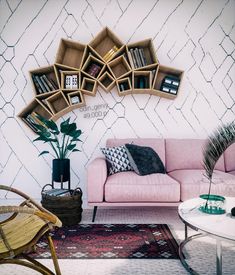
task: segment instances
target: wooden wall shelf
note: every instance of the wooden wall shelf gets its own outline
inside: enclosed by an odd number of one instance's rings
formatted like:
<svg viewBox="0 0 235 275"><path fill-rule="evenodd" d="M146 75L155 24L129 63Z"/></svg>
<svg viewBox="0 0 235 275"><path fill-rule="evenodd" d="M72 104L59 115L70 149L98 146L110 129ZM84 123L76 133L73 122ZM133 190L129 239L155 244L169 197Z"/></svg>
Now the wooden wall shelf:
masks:
<svg viewBox="0 0 235 275"><path fill-rule="evenodd" d="M18 116L35 132L33 125L35 114L38 114L48 119L55 120L66 113L85 105L84 95L95 96L98 85L105 91L109 92L116 86L119 96L123 96L131 94L150 94L171 99L175 99L179 93L184 71L177 69L160 65L155 52L152 39L148 39L126 45L106 26L87 46L79 42L65 39L61 39L56 56L55 64L48 66L35 69L29 72L35 94L35 98Z"/></svg>

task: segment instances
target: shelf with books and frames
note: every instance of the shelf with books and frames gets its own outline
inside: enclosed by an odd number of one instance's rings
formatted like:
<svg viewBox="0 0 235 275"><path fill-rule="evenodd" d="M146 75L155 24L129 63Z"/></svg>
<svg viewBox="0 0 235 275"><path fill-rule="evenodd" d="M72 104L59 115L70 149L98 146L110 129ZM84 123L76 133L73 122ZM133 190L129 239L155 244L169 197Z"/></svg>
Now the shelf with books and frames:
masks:
<svg viewBox="0 0 235 275"><path fill-rule="evenodd" d="M184 73L182 70L179 70L174 68L168 67L161 65L159 65L158 70L153 81L152 93L161 97L164 97L170 99L175 99L177 96L179 92L182 78Z"/></svg>
<svg viewBox="0 0 235 275"><path fill-rule="evenodd" d="M59 88L55 72L54 67L53 65L49 66L43 67L33 70L29 71L30 76L32 83L33 88L36 96L42 94L58 90Z"/></svg>
<svg viewBox="0 0 235 275"><path fill-rule="evenodd" d="M90 96L94 96L96 95L97 87L97 81L96 81L93 79L87 77L83 77L81 87L81 91L85 94Z"/></svg>
<svg viewBox="0 0 235 275"><path fill-rule="evenodd" d="M35 98L18 116L34 131L26 117L33 111L46 118L54 120L68 112L85 105L85 100L84 96L95 96L99 85L105 92L109 92L116 86L119 97L131 94L149 94L175 100L179 92L183 76L183 71L178 69L167 67L160 64L157 58L152 39L147 39L133 43L125 44L106 26L90 43L86 45L76 41L62 38L59 44L54 64L52 65L32 70L29 73L32 81Z"/></svg>
<svg viewBox="0 0 235 275"><path fill-rule="evenodd" d="M136 93L147 93L149 94L151 90L152 82L152 78L151 71L133 71L132 76L132 81L133 89L134 89Z"/></svg>
<svg viewBox="0 0 235 275"><path fill-rule="evenodd" d="M55 63L54 66L55 73L57 81L58 85L59 83L59 88L62 88L62 72L66 72L71 71L78 72L81 70L67 66L61 64Z"/></svg>
<svg viewBox="0 0 235 275"><path fill-rule="evenodd" d="M46 117L44 118L49 119L52 117L52 113L47 109L44 106L37 98L34 98L18 115L22 120L29 128L35 132L37 132L37 130L34 126L35 122L37 125L39 121L35 120L35 115L39 114L41 116Z"/></svg>
<svg viewBox="0 0 235 275"><path fill-rule="evenodd" d="M130 74L130 75L120 79L116 80L118 93L120 97L121 96L128 95L132 93L132 74Z"/></svg>
<svg viewBox="0 0 235 275"><path fill-rule="evenodd" d="M106 71L99 77L98 82L98 84L107 92L109 92L115 85L115 80L111 74L107 71Z"/></svg>
<svg viewBox="0 0 235 275"><path fill-rule="evenodd" d="M70 90L79 89L80 87L80 71L62 71L61 74L61 87L62 89L66 89Z"/></svg>
<svg viewBox="0 0 235 275"><path fill-rule="evenodd" d="M105 68L105 63L91 54L90 53L84 64L82 68L82 72L85 74L89 77L91 77L95 79L99 78L99 77L102 73Z"/></svg>
<svg viewBox="0 0 235 275"><path fill-rule="evenodd" d="M129 44L127 46L127 52L128 56L132 69L139 69L145 67L147 67L153 64L157 64L159 63L158 61L155 53L153 44L152 39L147 39L135 43Z"/></svg>
<svg viewBox="0 0 235 275"><path fill-rule="evenodd" d="M114 58L122 48L124 45L122 41L108 28L106 27L99 33L97 35L89 44L90 47L97 53L100 58L106 62L107 62Z"/></svg>
<svg viewBox="0 0 235 275"><path fill-rule="evenodd" d="M69 102L69 105L70 103L72 109L79 108L85 106L85 101L83 95L81 91L73 91L75 92L71 92L67 94Z"/></svg>

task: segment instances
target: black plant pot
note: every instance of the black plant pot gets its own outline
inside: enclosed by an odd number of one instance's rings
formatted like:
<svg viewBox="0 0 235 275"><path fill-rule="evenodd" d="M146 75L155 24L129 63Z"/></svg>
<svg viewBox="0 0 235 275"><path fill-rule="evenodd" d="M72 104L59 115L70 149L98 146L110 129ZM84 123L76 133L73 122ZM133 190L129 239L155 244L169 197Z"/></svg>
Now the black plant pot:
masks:
<svg viewBox="0 0 235 275"><path fill-rule="evenodd" d="M70 184L70 159L53 159L52 172L52 182L60 182L61 184L64 182L69 182L69 186ZM70 185L69 188L67 189L70 189Z"/></svg>

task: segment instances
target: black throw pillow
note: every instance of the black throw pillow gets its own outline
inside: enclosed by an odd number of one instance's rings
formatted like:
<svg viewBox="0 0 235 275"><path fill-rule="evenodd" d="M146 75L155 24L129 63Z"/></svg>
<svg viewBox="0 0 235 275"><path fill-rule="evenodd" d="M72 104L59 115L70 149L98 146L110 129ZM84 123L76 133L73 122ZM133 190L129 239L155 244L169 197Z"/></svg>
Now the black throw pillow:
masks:
<svg viewBox="0 0 235 275"><path fill-rule="evenodd" d="M125 144L126 151L132 167L137 174L142 175L146 175L154 173L161 173L165 174L165 168L160 158L156 152L150 147L140 146L132 144Z"/></svg>

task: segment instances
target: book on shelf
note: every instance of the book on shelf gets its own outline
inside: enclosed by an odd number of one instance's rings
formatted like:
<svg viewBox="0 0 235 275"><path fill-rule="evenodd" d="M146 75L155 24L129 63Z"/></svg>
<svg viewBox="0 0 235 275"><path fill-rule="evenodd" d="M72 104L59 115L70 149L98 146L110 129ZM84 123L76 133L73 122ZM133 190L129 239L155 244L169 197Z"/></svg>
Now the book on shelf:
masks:
<svg viewBox="0 0 235 275"><path fill-rule="evenodd" d="M36 92L39 94L42 94L43 92L43 90L36 79L34 75L32 75L32 79L34 84L36 88Z"/></svg>
<svg viewBox="0 0 235 275"><path fill-rule="evenodd" d="M50 92L51 90L44 78L42 74L40 77L40 79L42 82L46 90L46 92Z"/></svg>
<svg viewBox="0 0 235 275"><path fill-rule="evenodd" d="M78 75L72 75L72 89L74 89L78 88Z"/></svg>
<svg viewBox="0 0 235 275"><path fill-rule="evenodd" d="M47 128L47 127L40 119L38 115L34 110L31 114L31 116L33 119L35 123L35 124L42 125L42 126Z"/></svg>
<svg viewBox="0 0 235 275"><path fill-rule="evenodd" d="M80 97L77 95L73 95L75 96L71 96L70 99L71 99L71 103L72 105L77 104L81 102Z"/></svg>
<svg viewBox="0 0 235 275"><path fill-rule="evenodd" d="M41 75L32 75L32 78L34 83L36 87L36 89L40 94L52 91L58 89L58 88L53 80L45 75L45 74Z"/></svg>
<svg viewBox="0 0 235 275"><path fill-rule="evenodd" d="M94 63L92 63L89 67L87 73L94 77L96 77L99 73L101 69L101 67Z"/></svg>
<svg viewBox="0 0 235 275"><path fill-rule="evenodd" d="M141 62L139 53L138 48L135 48L134 51L134 55L136 59L138 68L141 67L142 67L142 63Z"/></svg>
<svg viewBox="0 0 235 275"><path fill-rule="evenodd" d="M77 89L78 87L78 76L76 75L66 75L65 78L65 88L68 89Z"/></svg>
<svg viewBox="0 0 235 275"><path fill-rule="evenodd" d="M22 117L22 120L35 132L39 131L37 129L30 120L26 117Z"/></svg>
<svg viewBox="0 0 235 275"><path fill-rule="evenodd" d="M34 78L33 78L36 84L37 82L40 87L42 91L42 93L46 92L46 89L43 83L39 77L38 75L34 75Z"/></svg>
<svg viewBox="0 0 235 275"><path fill-rule="evenodd" d="M65 87L63 88L67 89L71 89L72 87L72 75L66 75L65 78Z"/></svg>
<svg viewBox="0 0 235 275"><path fill-rule="evenodd" d="M129 50L133 61L134 67L134 68L138 68L138 67L134 53L134 49L132 48Z"/></svg>
<svg viewBox="0 0 235 275"><path fill-rule="evenodd" d="M52 92L54 90L58 88L54 87L54 85L52 83L50 78L49 78L44 74L40 77L42 77L49 87Z"/></svg>
<svg viewBox="0 0 235 275"><path fill-rule="evenodd" d="M138 89L142 89L146 88L146 77L144 76L138 76L137 79L137 87Z"/></svg>
<svg viewBox="0 0 235 275"><path fill-rule="evenodd" d="M127 82L124 82L119 84L120 91L123 91L128 90L129 84L128 86Z"/></svg>
<svg viewBox="0 0 235 275"><path fill-rule="evenodd" d="M132 56L130 52L128 51L127 50L127 54L129 62L132 68L135 68Z"/></svg>
<svg viewBox="0 0 235 275"><path fill-rule="evenodd" d="M117 46L113 46L104 56L103 58L106 62L110 60L115 54L119 49Z"/></svg>
<svg viewBox="0 0 235 275"><path fill-rule="evenodd" d="M166 75L168 76L165 76L161 84L160 90L164 92L170 93L176 95L179 87L180 81L180 79L178 77L170 75Z"/></svg>
<svg viewBox="0 0 235 275"><path fill-rule="evenodd" d="M138 48L139 53L143 67L144 66L148 65L147 64L146 58L144 52L143 48Z"/></svg>
<svg viewBox="0 0 235 275"><path fill-rule="evenodd" d="M130 61L131 64L133 64L133 68L137 68L146 66L147 64L147 63L143 48L139 48L135 47L136 48L130 48L128 52L128 57Z"/></svg>

